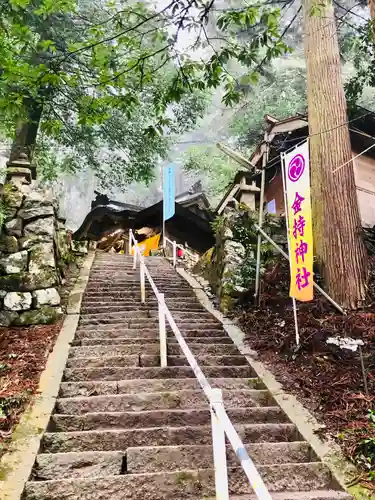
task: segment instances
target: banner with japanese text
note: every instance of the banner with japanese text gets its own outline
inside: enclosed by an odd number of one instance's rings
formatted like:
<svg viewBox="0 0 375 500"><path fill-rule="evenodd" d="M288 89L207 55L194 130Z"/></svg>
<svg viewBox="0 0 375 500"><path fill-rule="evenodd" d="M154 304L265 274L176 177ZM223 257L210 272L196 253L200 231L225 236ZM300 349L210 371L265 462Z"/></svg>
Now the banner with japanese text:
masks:
<svg viewBox="0 0 375 500"><path fill-rule="evenodd" d="M291 278L290 291L290 296L300 301L306 302L313 300L313 240L310 183L309 147L308 140L291 152L283 155L284 163L284 176L287 206L287 212L289 227L289 245Z"/></svg>
<svg viewBox="0 0 375 500"><path fill-rule="evenodd" d="M163 220L165 221L173 217L175 213L175 169L173 164L171 164L163 169Z"/></svg>

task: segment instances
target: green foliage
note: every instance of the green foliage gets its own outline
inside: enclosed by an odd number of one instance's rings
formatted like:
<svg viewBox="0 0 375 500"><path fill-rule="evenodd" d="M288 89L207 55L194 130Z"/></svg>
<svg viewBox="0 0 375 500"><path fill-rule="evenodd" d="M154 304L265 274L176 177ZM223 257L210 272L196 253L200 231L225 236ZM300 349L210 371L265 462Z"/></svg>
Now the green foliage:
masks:
<svg viewBox="0 0 375 500"><path fill-rule="evenodd" d="M239 212L240 216L235 219L231 227L233 234L233 239L241 243L245 248L245 259L241 271L242 277L244 284L241 286L249 287L255 278L256 266L256 252L258 237L258 233L254 225L258 222L258 216L257 212L244 211L242 210ZM275 260L275 254L272 246L269 242L262 241L261 248L261 267L260 271L262 275L266 270ZM272 216L266 215L264 221L264 225L266 232L269 225L269 220Z"/></svg>
<svg viewBox="0 0 375 500"><path fill-rule="evenodd" d="M185 172L199 174L206 192L212 204L218 203L223 194L225 187L232 181L235 174L240 168L239 164L220 151L216 145L207 146L203 145L189 148L184 155L184 168Z"/></svg>
<svg viewBox="0 0 375 500"><path fill-rule="evenodd" d="M367 417L369 422L369 429L365 432L366 436L360 440L357 444L355 452L355 462L363 468L369 470L370 474L371 474L370 479L375 480L375 409L369 409Z"/></svg>
<svg viewBox="0 0 375 500"><path fill-rule="evenodd" d="M19 396L0 397L0 429L5 425L6 427L6 420L11 414L15 410L21 407L27 399L27 394L23 394Z"/></svg>
<svg viewBox="0 0 375 500"><path fill-rule="evenodd" d="M279 119L283 119L295 115L299 112L304 112L306 108L306 83L305 70L303 61L296 59L294 65L283 64L281 61L268 76L261 79L258 86L252 90L247 97L247 103L240 111L236 113L231 124L231 132L236 138L239 147L245 151L253 150L258 141L262 138L264 127L264 116L268 114Z"/></svg>
<svg viewBox="0 0 375 500"><path fill-rule="evenodd" d="M152 167L159 158L166 156L169 137L191 127L204 108L206 91L220 86L224 89L223 102L229 106L239 102L244 90L227 69L230 60L234 59L247 69L241 81L253 85L258 79L260 58L266 62L290 51L279 33L280 10L267 5L249 6L223 12L217 20L217 29L225 35L226 43L206 60L190 57L177 46L180 32L196 30L199 35L190 50L212 47L206 28L213 4L205 1L174 0L159 11L150 3L140 2L92 0L13 0L2 5L0 32L0 66L2 70L0 85L0 112L11 136L17 124L22 123L41 129L36 155L46 179L52 179L58 167L70 171L90 165L103 183L121 186L132 180L149 180L152 176ZM252 31L251 38L241 42L235 35L240 30Z"/></svg>
<svg viewBox="0 0 375 500"><path fill-rule="evenodd" d="M338 439L347 443L346 448L351 451L349 457L355 465L366 472L366 481L375 481L375 409L372 408L368 410L367 418L368 422L367 426L346 429L337 436Z"/></svg>
<svg viewBox="0 0 375 500"><path fill-rule="evenodd" d="M358 27L357 31L346 38L346 52L351 52L353 62L356 73L345 83L345 90L349 108L354 106L362 96L367 86L371 87L375 87L375 64L374 39L372 22L368 21L365 25Z"/></svg>
<svg viewBox="0 0 375 500"><path fill-rule="evenodd" d="M217 216L211 224L211 226L215 234L216 235L220 234L224 228L225 227L225 223L226 221L225 216Z"/></svg>

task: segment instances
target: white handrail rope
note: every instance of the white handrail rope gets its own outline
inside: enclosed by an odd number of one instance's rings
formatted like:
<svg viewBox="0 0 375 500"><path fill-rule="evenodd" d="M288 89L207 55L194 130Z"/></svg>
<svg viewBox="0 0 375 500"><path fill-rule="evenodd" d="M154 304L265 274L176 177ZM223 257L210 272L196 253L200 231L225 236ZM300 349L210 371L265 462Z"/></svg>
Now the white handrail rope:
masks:
<svg viewBox="0 0 375 500"><path fill-rule="evenodd" d="M259 500L273 500L259 473L254 463L248 454L242 441L227 414L224 406L215 406L213 409L219 421L222 426L229 441L235 452L248 479L250 484Z"/></svg>
<svg viewBox="0 0 375 500"><path fill-rule="evenodd" d="M165 308L165 314L168 322L179 344L191 367L201 387L210 403L211 397L211 387L206 377L203 373L198 364L194 356L187 345L172 316L167 306Z"/></svg>
<svg viewBox="0 0 375 500"><path fill-rule="evenodd" d="M248 454L237 432L227 414L224 406L214 406L213 409L238 458L251 485L259 499L264 500L273 500L267 489L263 481L252 460ZM166 305L165 309L167 320L176 338L192 369L208 400L211 406L211 392L212 388L199 366L194 356L187 345L172 316Z"/></svg>
<svg viewBox="0 0 375 500"><path fill-rule="evenodd" d="M157 298L158 298L159 292L150 274L148 269L143 260L143 263L145 274L153 290L156 297Z"/></svg>
<svg viewBox="0 0 375 500"><path fill-rule="evenodd" d="M212 405L212 388L183 337L164 301L164 306L165 316L183 352L201 387L207 398L209 403L236 454L247 477L251 486L259 500L272 500L271 496L252 460L248 454L242 441L232 423L223 405ZM144 257L142 255L132 232L130 233L134 242L134 251L138 254L146 275L159 303L160 301L160 294L144 262Z"/></svg>
<svg viewBox="0 0 375 500"><path fill-rule="evenodd" d="M196 260L196 257L194 253L193 253L189 250L183 246L179 244L176 243L176 247L182 250L188 255L190 255L190 257ZM173 240L172 242L169 238L165 237L165 241L167 242L173 246Z"/></svg>

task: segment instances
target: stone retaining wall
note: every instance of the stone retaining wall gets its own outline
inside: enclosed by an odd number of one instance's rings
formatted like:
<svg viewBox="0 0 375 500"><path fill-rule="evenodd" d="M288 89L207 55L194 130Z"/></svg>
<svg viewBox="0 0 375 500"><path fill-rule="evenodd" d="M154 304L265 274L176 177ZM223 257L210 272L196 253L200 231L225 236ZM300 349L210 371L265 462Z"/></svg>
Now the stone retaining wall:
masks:
<svg viewBox="0 0 375 500"><path fill-rule="evenodd" d="M62 282L65 268L71 258L70 247L71 243L65 228L64 221L58 217L58 204L51 192L31 185L25 185L17 186L10 182L4 186L3 201L5 216L4 224L1 230L0 241L0 326L19 325L46 324L56 321L62 314L58 289Z"/></svg>

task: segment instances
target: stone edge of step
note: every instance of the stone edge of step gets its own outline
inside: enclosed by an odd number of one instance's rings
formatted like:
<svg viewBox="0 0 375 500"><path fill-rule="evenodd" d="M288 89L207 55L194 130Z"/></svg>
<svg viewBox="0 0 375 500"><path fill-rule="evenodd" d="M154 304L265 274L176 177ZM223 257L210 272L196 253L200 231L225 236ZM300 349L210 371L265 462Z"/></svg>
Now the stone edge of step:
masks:
<svg viewBox="0 0 375 500"><path fill-rule="evenodd" d="M72 342L79 323L79 309L95 257L95 252L89 252L80 271L79 276L69 295L67 314L65 318L53 350L49 355L46 366L40 377L37 395L25 412L12 435L12 442L8 452L3 455L0 461L0 491L2 500L19 500L32 471L33 466L40 447L41 440L44 432L48 425L58 394L70 348Z"/></svg>
<svg viewBox="0 0 375 500"><path fill-rule="evenodd" d="M210 313L222 324L225 331L239 350L246 358L255 374L268 390L276 402L295 426L303 438L311 447L321 462L326 465L342 489L357 498L368 499L368 490L358 485L351 487L347 487L360 472L345 457L341 449L332 439L324 440L319 437L319 432L323 429L315 417L293 395L286 392L271 372L262 362L257 359L257 353L247 347L244 343L245 334L236 323L224 316L214 305L199 282L182 268L176 268L179 275L184 278L191 287L198 300L203 306Z"/></svg>

